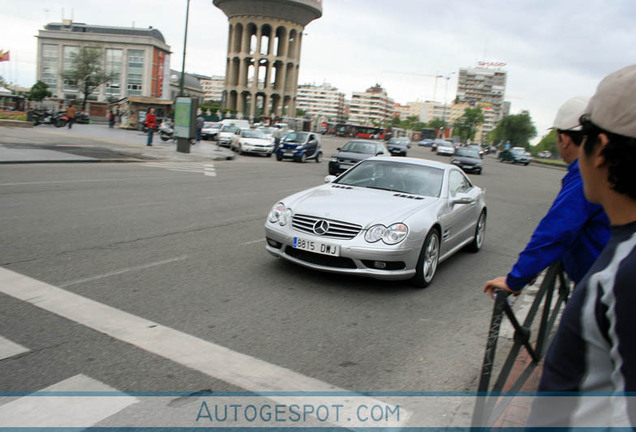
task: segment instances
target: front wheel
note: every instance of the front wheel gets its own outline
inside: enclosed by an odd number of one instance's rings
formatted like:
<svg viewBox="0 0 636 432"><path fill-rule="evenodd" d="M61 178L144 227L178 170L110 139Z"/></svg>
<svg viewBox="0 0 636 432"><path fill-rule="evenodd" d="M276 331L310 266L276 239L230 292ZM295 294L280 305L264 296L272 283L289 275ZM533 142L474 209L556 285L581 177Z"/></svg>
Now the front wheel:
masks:
<svg viewBox="0 0 636 432"><path fill-rule="evenodd" d="M480 251L483 245L485 239L486 227L486 223L487 217L485 211L482 211L478 219L473 240L467 247L468 250L475 253Z"/></svg>
<svg viewBox="0 0 636 432"><path fill-rule="evenodd" d="M283 156L279 153L276 153L276 157L277 161L281 161L283 160Z"/></svg>
<svg viewBox="0 0 636 432"><path fill-rule="evenodd" d="M163 134L162 135L161 133L160 138L162 141L166 141L170 140L171 137L167 135Z"/></svg>
<svg viewBox="0 0 636 432"><path fill-rule="evenodd" d="M439 261L440 241L439 231L434 228L427 235L417 264L416 273L412 281L417 288L425 288L430 285L436 273Z"/></svg>
<svg viewBox="0 0 636 432"><path fill-rule="evenodd" d="M306 153L302 153L302 154L299 159L300 164L301 163L305 163L306 161Z"/></svg>

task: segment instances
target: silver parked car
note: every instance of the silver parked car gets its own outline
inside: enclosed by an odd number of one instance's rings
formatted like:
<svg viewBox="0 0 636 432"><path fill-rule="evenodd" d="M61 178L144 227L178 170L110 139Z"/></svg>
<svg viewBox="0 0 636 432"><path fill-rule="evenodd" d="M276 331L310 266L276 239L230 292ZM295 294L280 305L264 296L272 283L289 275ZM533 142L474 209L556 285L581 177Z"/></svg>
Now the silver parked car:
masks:
<svg viewBox="0 0 636 432"><path fill-rule="evenodd" d="M487 213L483 190L473 184L459 168L452 165L414 158L400 158L372 157L361 162L337 178L329 176L325 179L328 183L288 196L274 205L265 224L266 250L273 255L313 269L345 274L359 275L388 280L412 279L417 287L427 287L433 279L439 263L466 246L474 252L481 250L485 236Z"/></svg>

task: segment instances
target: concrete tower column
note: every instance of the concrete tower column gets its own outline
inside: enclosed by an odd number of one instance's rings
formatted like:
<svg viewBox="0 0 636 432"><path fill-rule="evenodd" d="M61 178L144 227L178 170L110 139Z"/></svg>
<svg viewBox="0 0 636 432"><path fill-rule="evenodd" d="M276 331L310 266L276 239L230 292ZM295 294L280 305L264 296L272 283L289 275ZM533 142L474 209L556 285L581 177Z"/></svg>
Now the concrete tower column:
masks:
<svg viewBox="0 0 636 432"><path fill-rule="evenodd" d="M237 95L226 99L226 106L235 102L235 110L252 118L257 111L257 94L264 94L263 103L263 115L282 115L283 107L288 106L288 115L294 116L303 29L312 21L322 16L322 0L278 0L274 2L265 2L261 0L213 0L213 4L222 10L228 18L230 26L228 40L225 92L229 95ZM268 35L267 52L261 55L264 34ZM256 36L255 53L250 52L252 31ZM252 61L254 65L253 77L248 77L249 66ZM261 72L260 59L267 59L267 65ZM260 88L258 81L259 76L265 80L264 89ZM254 79L253 88L248 88L248 78ZM251 97L248 112L246 112L246 97Z"/></svg>

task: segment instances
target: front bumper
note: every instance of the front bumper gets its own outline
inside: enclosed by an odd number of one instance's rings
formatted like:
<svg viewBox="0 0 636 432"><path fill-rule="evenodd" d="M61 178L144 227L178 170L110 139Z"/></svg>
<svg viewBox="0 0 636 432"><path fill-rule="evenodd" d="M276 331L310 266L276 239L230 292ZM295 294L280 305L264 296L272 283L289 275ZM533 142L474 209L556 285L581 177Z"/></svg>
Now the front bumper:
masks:
<svg viewBox="0 0 636 432"><path fill-rule="evenodd" d="M288 226L283 227L267 222L265 226L266 236L266 250L271 254L302 266L316 270L334 273L369 277L382 280L404 280L412 278L415 274L415 268L419 256L420 248L409 245L408 239L399 245L391 246L380 243L367 243L363 238L363 231L352 240L343 240L323 237L295 231ZM324 242L340 246L340 253L338 257L320 254L294 248L294 237ZM385 268L377 268L378 265Z"/></svg>
<svg viewBox="0 0 636 432"><path fill-rule="evenodd" d="M249 153L266 154L272 154L274 150L274 146L273 144L268 146L250 145L250 144L241 143L241 147L243 152Z"/></svg>
<svg viewBox="0 0 636 432"><path fill-rule="evenodd" d="M407 154L407 150L402 148L388 148L389 152L393 155L406 156Z"/></svg>

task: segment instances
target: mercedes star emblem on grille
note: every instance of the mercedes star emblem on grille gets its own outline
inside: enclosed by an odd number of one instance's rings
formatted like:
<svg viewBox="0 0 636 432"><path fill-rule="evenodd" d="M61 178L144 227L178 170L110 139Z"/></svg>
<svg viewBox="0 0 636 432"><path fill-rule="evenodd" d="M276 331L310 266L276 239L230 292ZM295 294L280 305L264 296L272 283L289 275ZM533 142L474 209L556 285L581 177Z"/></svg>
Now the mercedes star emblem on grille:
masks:
<svg viewBox="0 0 636 432"><path fill-rule="evenodd" d="M314 223L313 228L314 233L318 235L323 235L328 232L329 228L329 223L325 220L319 220Z"/></svg>

